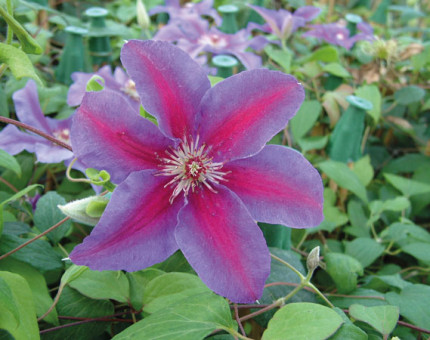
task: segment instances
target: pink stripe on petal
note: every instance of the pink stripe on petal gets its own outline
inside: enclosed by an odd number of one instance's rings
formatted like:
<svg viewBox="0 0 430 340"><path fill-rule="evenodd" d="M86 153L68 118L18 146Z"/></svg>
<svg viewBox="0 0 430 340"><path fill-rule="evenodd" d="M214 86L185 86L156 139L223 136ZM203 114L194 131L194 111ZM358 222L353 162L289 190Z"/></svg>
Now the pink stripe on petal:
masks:
<svg viewBox="0 0 430 340"><path fill-rule="evenodd" d="M304 99L304 90L294 77L280 72L259 69L242 72L219 83L209 90L203 99L199 121L198 133L201 137L201 141L212 147L214 159L218 161L226 161L250 156L258 152L276 133L280 131L295 114Z"/></svg>
<svg viewBox="0 0 430 340"><path fill-rule="evenodd" d="M90 235L84 239L83 243L75 247L70 256L73 263L87 266L94 270L121 270L134 271L142 269L164 260L178 249L174 236L174 230L177 224L177 218L178 212L184 204L183 198L179 197L170 205L169 200L172 191L164 188L167 178L154 176L152 171L146 170L133 173L116 188L108 205L101 219Z"/></svg>
<svg viewBox="0 0 430 340"><path fill-rule="evenodd" d="M135 83L143 106L148 112L157 118L161 130L170 137L182 138L193 134L195 123L195 117L202 97L210 87L210 83L203 69L186 53L170 43L159 41L143 41L131 40L124 45L121 54L121 60L128 73Z"/></svg>
<svg viewBox="0 0 430 340"><path fill-rule="evenodd" d="M176 232L176 240L184 255L206 285L215 292L228 298L232 301L242 303L253 302L261 297L265 281L270 271L270 255L261 231L237 196L224 187L218 186L216 194L206 189L200 189L195 193L190 193L188 197L189 203L180 211L179 222Z"/></svg>
<svg viewBox="0 0 430 340"><path fill-rule="evenodd" d="M163 135L156 126L147 120L139 116L121 95L112 91L104 90L105 91L87 93L84 98L80 107L75 115L72 127L72 144L75 155L87 166L106 170L111 174L113 181L120 182L126 178L131 172L146 169L157 169L159 162L159 156L163 156L173 141Z"/></svg>
<svg viewBox="0 0 430 340"><path fill-rule="evenodd" d="M230 189L237 194L257 221L284 225L295 228L302 228L315 227L323 221L323 185L318 171L297 151L282 146L268 145L260 152L254 156L226 164L223 170L228 172L224 184Z"/></svg>

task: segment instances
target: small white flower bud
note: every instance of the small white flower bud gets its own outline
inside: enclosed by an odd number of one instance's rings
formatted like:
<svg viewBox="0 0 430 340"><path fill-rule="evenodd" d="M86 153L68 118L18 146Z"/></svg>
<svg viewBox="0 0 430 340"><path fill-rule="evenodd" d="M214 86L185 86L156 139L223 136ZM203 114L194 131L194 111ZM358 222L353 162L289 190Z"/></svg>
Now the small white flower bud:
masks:
<svg viewBox="0 0 430 340"><path fill-rule="evenodd" d="M143 2L143 0L137 0L136 8L137 16L137 21L139 26L144 29L148 29L150 25L150 19L147 12L146 8Z"/></svg>
<svg viewBox="0 0 430 340"><path fill-rule="evenodd" d="M318 246L313 249L312 250L309 254L306 261L308 272L312 272L319 266L320 262L319 258L320 256L320 247Z"/></svg>
<svg viewBox="0 0 430 340"><path fill-rule="evenodd" d="M71 202L64 205L58 205L58 207L65 215L70 217L75 220L82 223L93 226L97 224L104 209L109 201L109 197L99 196L91 196L89 197ZM99 213L95 213L94 210L99 210ZM93 208L96 207L96 209Z"/></svg>

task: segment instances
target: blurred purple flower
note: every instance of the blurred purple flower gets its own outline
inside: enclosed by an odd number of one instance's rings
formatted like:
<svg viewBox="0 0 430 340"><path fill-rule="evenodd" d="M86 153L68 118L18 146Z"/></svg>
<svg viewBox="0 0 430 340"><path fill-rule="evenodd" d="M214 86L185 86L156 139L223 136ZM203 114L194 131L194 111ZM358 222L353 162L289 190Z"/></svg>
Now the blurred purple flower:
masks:
<svg viewBox="0 0 430 340"><path fill-rule="evenodd" d="M24 88L15 92L12 97L15 105L15 109L18 119L22 122L38 129L49 135L54 137L70 145L70 129L72 121L71 118L63 120L59 120L47 117L42 112L39 101L36 84L33 80L29 80ZM72 152L38 135L28 132L21 131L15 125L7 125L0 133L0 148L12 155L17 154L24 150L35 153L38 161L44 163L58 163L66 160L70 160L74 157Z"/></svg>
<svg viewBox="0 0 430 340"><path fill-rule="evenodd" d="M71 76L74 83L70 86L68 94L67 102L69 106L79 106L86 91L87 82L95 75L97 75L103 78L105 82L104 86L109 89L116 91L124 95L131 106L133 106L139 113L140 100L135 88L135 84L122 69L120 66L116 68L113 74L110 66L106 65L99 69L98 72L94 73L74 72Z"/></svg>
<svg viewBox="0 0 430 340"><path fill-rule="evenodd" d="M108 170L113 181L119 183L100 221L83 243L75 247L69 257L74 263L88 266L95 270L119 270L136 271L164 260L179 249L209 288L235 302L251 302L259 298L270 271L270 257L263 235L256 222L279 223L297 228L305 228L318 225L322 219L322 183L319 174L301 154L283 146L265 145L294 115L304 99L304 90L294 77L280 72L263 69L242 72L223 81L212 87L202 68L184 52L173 45L164 42L131 40L124 45L121 54L121 61L135 83L144 108L158 120L158 128L151 122L135 114L123 97L109 90L87 93L75 115L72 130L72 144L78 158L90 166Z"/></svg>
<svg viewBox="0 0 430 340"><path fill-rule="evenodd" d="M307 22L312 20L320 14L321 9L313 6L305 6L296 10L293 14L284 9L277 10L272 10L257 6L251 5L247 5L257 12L266 22L263 26L252 22L248 24L247 30L251 32L252 30L257 29L267 33L271 33L277 36L281 41L285 41L288 37L300 27L304 27Z"/></svg>
<svg viewBox="0 0 430 340"><path fill-rule="evenodd" d="M363 40L372 41L375 39L373 33L373 28L368 24L364 22L357 24L357 29L361 32L351 37L350 36L350 32L343 21L339 21L341 22L334 23L315 25L309 25L312 29L308 31L301 36L306 37L314 37L325 41L331 44L341 46L349 50L358 41Z"/></svg>
<svg viewBox="0 0 430 340"><path fill-rule="evenodd" d="M187 2L182 8L179 0L165 0L166 6L156 6L149 11L149 15L152 15L160 13L168 13L171 20L178 19L187 21L187 20L205 15L211 17L214 21L216 25L220 25L222 20L218 13L213 7L213 0L204 0L197 3Z"/></svg>
<svg viewBox="0 0 430 340"><path fill-rule="evenodd" d="M263 42L259 39L250 39L250 34L244 29L241 30L234 34L226 34L214 27L209 28L209 22L195 17L186 21L182 20L171 20L169 24L161 28L154 37L155 40L159 40L173 42L177 42L177 46L188 53L192 58L197 59L201 52L207 52L215 54L229 54L234 56L248 69L260 68L262 64L261 57L253 53L245 51L248 47L252 47L258 50L264 47L265 42Z"/></svg>

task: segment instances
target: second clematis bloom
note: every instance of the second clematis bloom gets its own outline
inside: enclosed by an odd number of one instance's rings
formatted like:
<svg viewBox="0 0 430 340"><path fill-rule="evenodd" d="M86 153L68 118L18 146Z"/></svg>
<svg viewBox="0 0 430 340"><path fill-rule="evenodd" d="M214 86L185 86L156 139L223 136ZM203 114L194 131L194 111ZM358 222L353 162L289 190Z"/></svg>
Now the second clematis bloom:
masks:
<svg viewBox="0 0 430 340"><path fill-rule="evenodd" d="M75 264L88 266L95 270L119 270L136 271L162 261L179 249L209 288L235 302L245 303L254 301L261 297L265 281L270 273L270 255L262 233L255 221L280 224L296 228L305 228L318 225L322 221L323 191L321 179L315 168L299 153L283 146L265 145L294 115L304 99L304 90L294 77L275 71L260 69L244 72L228 78L212 87L203 69L182 50L166 42L131 40L124 45L120 59L134 81L144 109L158 119L159 127L137 115L122 96L108 90L86 94L74 118L72 129L72 146L78 158L88 166L109 171L113 180L119 183L99 222L90 235L71 252L70 258Z"/></svg>

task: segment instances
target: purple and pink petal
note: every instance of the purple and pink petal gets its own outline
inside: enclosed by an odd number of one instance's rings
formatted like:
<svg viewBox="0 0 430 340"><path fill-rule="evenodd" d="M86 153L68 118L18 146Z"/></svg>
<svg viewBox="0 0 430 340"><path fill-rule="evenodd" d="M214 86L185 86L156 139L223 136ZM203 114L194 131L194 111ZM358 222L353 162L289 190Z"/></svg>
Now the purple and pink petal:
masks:
<svg viewBox="0 0 430 340"><path fill-rule="evenodd" d="M202 189L188 195L188 204L179 212L179 222L175 234L178 245L188 261L206 285L215 292L228 298L233 301L244 303L254 302L261 297L265 281L270 272L270 255L263 234L238 197L227 188L219 186L216 194L206 189Z"/></svg>

